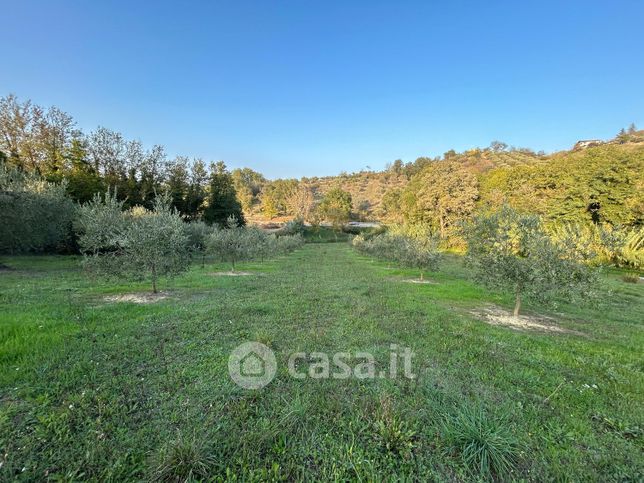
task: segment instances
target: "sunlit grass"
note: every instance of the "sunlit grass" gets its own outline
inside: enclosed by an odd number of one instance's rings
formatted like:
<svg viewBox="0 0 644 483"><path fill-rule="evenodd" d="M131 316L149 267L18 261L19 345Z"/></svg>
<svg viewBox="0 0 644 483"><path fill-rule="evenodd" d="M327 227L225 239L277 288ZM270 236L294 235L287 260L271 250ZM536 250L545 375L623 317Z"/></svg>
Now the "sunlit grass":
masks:
<svg viewBox="0 0 644 483"><path fill-rule="evenodd" d="M492 293L471 282L457 255L447 257L440 271L426 275L436 284L417 285L402 282L416 273L363 257L343 243L317 243L275 260L242 264L238 269L254 273L245 277L215 277L211 273L227 269L224 264L195 265L188 273L159 285L171 296L155 304L107 303L105 295L149 291L148 283L93 281L81 273L73 257L5 257L2 262L14 268L0 275L0 478L109 480L171 478L206 472L213 477L262 480L275 479L374 480L405 478L423 480L464 480L511 471L512 477L536 481L566 479L571 475L580 480L636 480L644 469L641 450L644 399L641 356L644 284L623 283L621 270L607 271L606 281L612 293L600 308L562 304L554 310L532 305L526 311L548 315L583 335L524 332L488 325L472 317L470 310L488 302L511 308L511 297ZM296 351L371 351L379 365L388 363L390 343L411 347L416 380L293 380L284 368L289 355ZM275 351L279 366L275 381L260 391L246 391L234 385L226 372L228 356L234 347L248 340L261 340ZM467 426L460 415L474 406L486 416Z"/></svg>

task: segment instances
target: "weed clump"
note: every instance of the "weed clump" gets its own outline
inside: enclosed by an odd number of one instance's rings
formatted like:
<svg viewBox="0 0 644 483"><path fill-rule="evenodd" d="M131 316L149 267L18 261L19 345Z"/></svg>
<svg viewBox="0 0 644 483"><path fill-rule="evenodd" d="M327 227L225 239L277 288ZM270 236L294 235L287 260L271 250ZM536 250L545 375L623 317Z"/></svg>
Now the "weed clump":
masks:
<svg viewBox="0 0 644 483"><path fill-rule="evenodd" d="M519 454L519 443L512 433L505 418L494 418L480 408L471 408L465 407L456 414L446 419L443 425L443 436L445 440L447 452L453 454L458 454L469 471L481 477L488 479L505 476L511 472L516 465Z"/></svg>

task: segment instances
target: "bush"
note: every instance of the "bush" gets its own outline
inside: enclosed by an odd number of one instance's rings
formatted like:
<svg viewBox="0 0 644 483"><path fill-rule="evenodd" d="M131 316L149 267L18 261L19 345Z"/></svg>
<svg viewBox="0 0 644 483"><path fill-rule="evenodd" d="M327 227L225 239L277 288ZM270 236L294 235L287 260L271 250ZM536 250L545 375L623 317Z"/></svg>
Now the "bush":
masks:
<svg viewBox="0 0 644 483"><path fill-rule="evenodd" d="M342 226L341 231L344 233L351 235L357 235L361 234L363 230L358 226L350 225L351 224L346 224Z"/></svg>
<svg viewBox="0 0 644 483"><path fill-rule="evenodd" d="M304 245L304 238L300 233L295 235L283 236L277 236L275 246L276 246L275 251L282 254L288 253Z"/></svg>
<svg viewBox="0 0 644 483"><path fill-rule="evenodd" d="M303 235L305 230L304 220L297 218L290 221L285 224L279 231L279 235L294 235L298 234Z"/></svg>
<svg viewBox="0 0 644 483"><path fill-rule="evenodd" d="M128 212L122 212L122 202L117 201L115 194L107 193L103 202L97 194L92 201L82 206L80 211L79 226L81 233L79 243L84 255L84 266L90 271L100 275L142 279L147 278L151 279L153 293L157 293L157 281L159 276L172 276L187 270L190 260L190 255L185 225L178 213L171 208L168 197L164 196L156 197L153 212L137 206Z"/></svg>
<svg viewBox="0 0 644 483"><path fill-rule="evenodd" d="M11 253L54 249L69 241L72 231L72 225L75 214L75 206L66 193L66 181L60 184L50 183L34 175L27 175L0 164L0 242L0 252L7 252Z"/></svg>
<svg viewBox="0 0 644 483"><path fill-rule="evenodd" d="M638 274L630 273L622 276L622 280L627 283L632 283L636 284L640 282L640 277Z"/></svg>
<svg viewBox="0 0 644 483"><path fill-rule="evenodd" d="M609 263L618 267L628 267L638 269L644 268L644 227L625 228L605 224L601 225L589 223L585 224L579 223L553 223L548 226L548 232L555 242L567 241L573 244L574 248L582 255L592 259L595 264Z"/></svg>
<svg viewBox="0 0 644 483"><path fill-rule="evenodd" d="M443 425L443 435L448 453L458 454L470 472L485 479L507 476L516 465L520 449L519 443L510 430L507 422L504 418L496 419L489 416L480 408L473 409L463 408L455 415L446 419Z"/></svg>

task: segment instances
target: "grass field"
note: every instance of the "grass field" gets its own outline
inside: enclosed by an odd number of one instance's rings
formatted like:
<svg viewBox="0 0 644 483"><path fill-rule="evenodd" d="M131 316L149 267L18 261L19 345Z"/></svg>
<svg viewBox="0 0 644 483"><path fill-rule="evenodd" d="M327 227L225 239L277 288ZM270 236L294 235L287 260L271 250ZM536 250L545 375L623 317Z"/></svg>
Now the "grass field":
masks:
<svg viewBox="0 0 644 483"><path fill-rule="evenodd" d="M105 480L198 478L207 475L215 479L264 480L270 479L379 480L397 478L446 481L475 480L482 474L462 437L464 433L481 446L507 456L510 462L504 479L549 480L641 481L644 477L644 332L644 285L623 283L620 271L609 272L604 280L612 292L598 308L561 305L554 311L528 305L525 311L552 315L569 333L522 331L485 324L470 313L490 302L510 309L512 300L473 285L457 257L448 258L429 285L405 283L416 274L361 256L344 243L313 243L285 257L263 263L241 264L239 268L253 275L235 277L213 276L223 265L194 266L189 273L161 285L170 297L153 304L107 303L105 296L147 290L148 284L93 281L83 275L75 257L5 257L2 262L13 268L0 273L0 480L84 479ZM391 343L412 348L415 379L294 379L288 375L285 364L291 352L372 352L379 367L388 362ZM228 376L227 360L234 347L245 341L259 341L273 348L278 362L277 377L265 388L254 391L238 388Z"/></svg>

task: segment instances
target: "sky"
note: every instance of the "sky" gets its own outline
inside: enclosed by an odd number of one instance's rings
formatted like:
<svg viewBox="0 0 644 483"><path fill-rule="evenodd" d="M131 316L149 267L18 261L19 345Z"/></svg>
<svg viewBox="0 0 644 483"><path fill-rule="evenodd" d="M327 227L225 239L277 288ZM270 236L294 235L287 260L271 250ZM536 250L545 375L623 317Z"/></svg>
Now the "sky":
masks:
<svg viewBox="0 0 644 483"><path fill-rule="evenodd" d="M437 156L452 148L458 151L500 140L515 146L550 152L569 148L579 139L609 138L632 122L644 127L644 2L640 1L398 1L194 1L0 1L0 97L10 93L44 106L54 105L71 114L86 133L100 125L122 132L126 137L164 146L169 154L225 161L230 168L251 167L270 178L330 175L367 169L379 169L398 158L406 162L421 156Z"/></svg>

